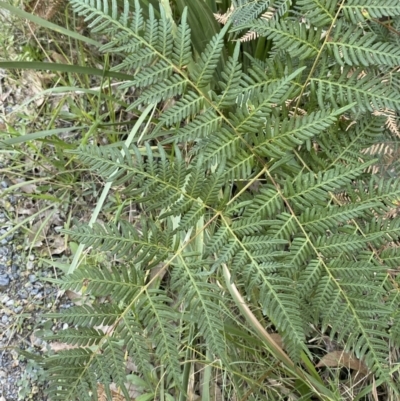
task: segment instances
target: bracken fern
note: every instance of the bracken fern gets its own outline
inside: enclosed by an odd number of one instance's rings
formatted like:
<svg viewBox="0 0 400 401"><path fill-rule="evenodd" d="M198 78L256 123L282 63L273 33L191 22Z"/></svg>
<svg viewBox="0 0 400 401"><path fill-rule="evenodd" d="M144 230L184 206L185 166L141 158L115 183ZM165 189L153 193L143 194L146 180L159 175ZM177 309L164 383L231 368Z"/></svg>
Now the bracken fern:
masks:
<svg viewBox="0 0 400 401"><path fill-rule="evenodd" d="M100 50L124 55L123 61L113 69L133 74L132 81L121 84L121 89L135 87L135 99L129 108L137 110L149 104L160 104L160 110L144 144L82 147L74 152L80 161L140 207L142 218L133 223L122 219L113 223L78 226L68 233L95 252L109 252L119 260L117 266L83 266L60 280L61 287L109 298L109 304L79 305L65 312L50 314L73 326L52 337L80 348L60 352L43 360L52 377L50 393L53 400L95 400L98 381L108 387L113 381L129 399L125 367L127 359L134 362L149 389L156 389L160 380L175 398L189 391L185 365L192 350L201 364L211 364L229 375L240 399L251 387L255 400L266 395L277 400L259 381L253 353L263 353L263 345L251 340L252 327L244 328L228 288L235 285L263 327L270 325L282 336L285 351L294 365L315 358L305 341L319 330L339 342L366 364L371 374L389 384L393 392L399 391L392 375L389 344L400 344L398 277L393 273L399 266L398 246L400 223L397 217L387 217L400 198L400 179L388 176L375 155L364 150L389 140L395 141L381 110L391 110L392 116L400 110L399 81L400 48L399 43L400 10L397 0L349 0L298 0L294 8L289 1L235 1L220 31L197 57L192 51L187 9L176 26L160 5L159 19L150 5L146 21L138 0L131 10L128 0L120 11L115 1L69 0L76 14L83 16L94 32L106 34L109 40ZM271 49L265 61L247 54L251 67L242 69L240 40L222 63L222 54L228 40L238 39L248 31L267 40ZM283 11L264 19L262 13L280 7ZM230 272L230 280L224 280L223 272ZM316 392L322 400L330 397Z"/></svg>

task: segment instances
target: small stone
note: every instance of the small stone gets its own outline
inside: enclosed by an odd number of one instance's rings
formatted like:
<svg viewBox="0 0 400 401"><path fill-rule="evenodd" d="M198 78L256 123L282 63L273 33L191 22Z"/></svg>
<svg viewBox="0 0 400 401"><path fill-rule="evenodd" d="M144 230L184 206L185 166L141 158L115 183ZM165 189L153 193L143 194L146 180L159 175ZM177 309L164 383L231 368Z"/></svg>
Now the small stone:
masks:
<svg viewBox="0 0 400 401"><path fill-rule="evenodd" d="M8 307L15 305L14 304L14 300L10 299L11 300L9 300L4 304Z"/></svg>
<svg viewBox="0 0 400 401"><path fill-rule="evenodd" d="M35 283L37 279L36 276L37 275L31 274L30 274L28 278L30 279L28 280L32 283Z"/></svg>
<svg viewBox="0 0 400 401"><path fill-rule="evenodd" d="M1 181L0 184L2 188L8 188L8 183L5 181Z"/></svg>
<svg viewBox="0 0 400 401"><path fill-rule="evenodd" d="M28 261L26 265L26 266L28 270L32 270L34 267L34 263L32 261Z"/></svg>
<svg viewBox="0 0 400 401"><path fill-rule="evenodd" d="M4 289L5 288L9 285L10 281L9 277L7 276L9 275L0 275L0 289Z"/></svg>
<svg viewBox="0 0 400 401"><path fill-rule="evenodd" d="M3 295L0 299L0 302L4 304L6 304L9 300L10 299L7 295Z"/></svg>
<svg viewBox="0 0 400 401"><path fill-rule="evenodd" d="M9 316L3 315L1 319L1 321L4 325L5 324L7 323L9 318L7 317Z"/></svg>
<svg viewBox="0 0 400 401"><path fill-rule="evenodd" d="M31 338L32 344L33 346L38 348L42 347L43 343L43 340L39 338L34 335L32 335Z"/></svg>

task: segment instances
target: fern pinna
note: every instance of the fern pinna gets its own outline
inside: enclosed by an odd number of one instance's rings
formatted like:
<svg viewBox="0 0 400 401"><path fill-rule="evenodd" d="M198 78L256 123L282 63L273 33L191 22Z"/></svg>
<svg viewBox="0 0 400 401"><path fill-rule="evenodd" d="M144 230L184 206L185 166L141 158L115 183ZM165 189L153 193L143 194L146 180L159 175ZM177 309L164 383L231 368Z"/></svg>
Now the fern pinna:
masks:
<svg viewBox="0 0 400 401"><path fill-rule="evenodd" d="M400 111L399 80L400 49L399 45L400 9L397 1L351 0L298 0L295 7L288 1L260 1L258 9L251 1L234 2L220 31L199 54L192 53L187 8L177 25L163 7L146 7L146 19L138 0L132 8L127 0L120 9L115 1L69 0L75 12L85 18L93 32L104 34L110 39L100 50L124 55L123 62L113 68L132 74L132 80L121 84L120 89L135 88L135 99L128 109L138 112L150 104L159 105L159 112L152 122L152 128L131 146L86 146L73 151L83 164L121 190L127 200L139 205L141 218L132 223L122 219L113 223L77 226L71 233L75 239L98 252L109 252L119 260L117 267L83 266L60 281L63 289L84 290L92 296L109 297L109 304L76 307L51 315L69 323L73 328L51 337L80 347L47 357L44 361L53 379L49 390L53 400L96 399L96 382L104 383L106 390L113 381L128 400L129 394L125 367L127 360L134 363L144 383L157 395L160 385L174 397L188 392L188 363L193 357L201 364L228 374L240 399L251 386L255 398L268 391L259 380L254 352L263 353L263 343L252 340L253 327L245 325L228 290L233 284L263 327L270 326L282 336L284 350L295 366L315 358L305 339L324 332L365 363L371 375L389 382L394 392L400 391L392 379L390 348L400 344L398 278L394 273L400 262L397 251L400 223L394 211L400 195L400 180L389 176L380 163L383 155L366 151L377 144L396 140L396 134L388 128L383 110ZM269 46L268 58L262 59L241 51L240 38L250 32ZM311 389L319 383L312 370L303 374L315 377ZM230 280L224 280L223 271L230 273ZM331 399L322 391L317 397ZM381 16L390 19L390 24L380 20ZM261 16L269 9L268 19Z"/></svg>

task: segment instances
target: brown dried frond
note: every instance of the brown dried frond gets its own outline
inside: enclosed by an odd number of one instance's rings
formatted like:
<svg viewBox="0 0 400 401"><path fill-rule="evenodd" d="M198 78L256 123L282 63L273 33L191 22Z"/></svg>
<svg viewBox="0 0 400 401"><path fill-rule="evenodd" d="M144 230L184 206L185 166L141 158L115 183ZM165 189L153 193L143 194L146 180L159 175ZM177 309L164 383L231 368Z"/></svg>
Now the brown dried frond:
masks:
<svg viewBox="0 0 400 401"><path fill-rule="evenodd" d="M378 143L371 146L361 151L362 154L376 155L383 156L389 156L393 155L394 150L392 146L388 143L382 142L383 143Z"/></svg>
<svg viewBox="0 0 400 401"><path fill-rule="evenodd" d="M103 385L101 384L99 384L97 388L97 398L101 401L106 401L108 400L106 392ZM112 401L126 401L126 399L123 395L116 393L118 392L111 391Z"/></svg>
<svg viewBox="0 0 400 401"><path fill-rule="evenodd" d="M275 17L276 9L272 7L269 7L266 12L261 15L261 19L267 20L268 21Z"/></svg>
<svg viewBox="0 0 400 401"><path fill-rule="evenodd" d="M245 34L238 40L241 42L245 42L250 41L255 39L259 36L256 32L252 31L250 31Z"/></svg>
<svg viewBox="0 0 400 401"><path fill-rule="evenodd" d="M385 116L386 118L385 125L390 132L396 136L400 138L400 130L398 126L396 113L394 110L390 109L384 109L382 110L374 110L373 115L378 116Z"/></svg>
<svg viewBox="0 0 400 401"><path fill-rule="evenodd" d="M395 206L393 207L392 207L387 211L383 217L383 218L388 219L392 219L398 217L400 209L400 207L396 206Z"/></svg>
<svg viewBox="0 0 400 401"><path fill-rule="evenodd" d="M234 10L234 8L232 5L227 11L227 12L222 14L220 13L215 13L213 14L217 22L218 22L224 25L226 24L232 14Z"/></svg>
<svg viewBox="0 0 400 401"><path fill-rule="evenodd" d="M51 20L54 16L61 8L61 7L65 2L65 0L31 0L27 5L28 10L41 18L47 20Z"/></svg>
<svg viewBox="0 0 400 401"><path fill-rule="evenodd" d="M240 42L245 42L250 41L255 39L259 36L258 33L257 33L253 31L249 31L240 38ZM273 7L269 7L267 11L260 16L260 18L266 21L268 21L275 17L274 16L276 11Z"/></svg>

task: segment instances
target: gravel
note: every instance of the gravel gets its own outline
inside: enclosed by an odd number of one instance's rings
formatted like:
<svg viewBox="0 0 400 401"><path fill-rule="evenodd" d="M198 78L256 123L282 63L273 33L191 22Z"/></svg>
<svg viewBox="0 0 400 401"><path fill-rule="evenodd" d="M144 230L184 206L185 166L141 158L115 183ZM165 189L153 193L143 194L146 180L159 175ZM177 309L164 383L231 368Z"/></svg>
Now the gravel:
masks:
<svg viewBox="0 0 400 401"><path fill-rule="evenodd" d="M54 277L55 273L51 268L43 267L34 253L29 254L29 250L25 250L23 233L19 232L7 234L16 223L14 206L16 202L24 199L17 194L9 195L3 193L9 186L4 179L0 184L0 237L5 236L0 242L0 401L9 401L30 400L47 401L44 392L45 384L45 375L41 368L35 362L27 360L17 351L21 350L40 355L46 348L46 344L35 335L36 330L43 329L46 322L43 313L69 307L72 301L59 295L58 288L44 280L48 277ZM50 323L50 329L54 330L58 327Z"/></svg>

